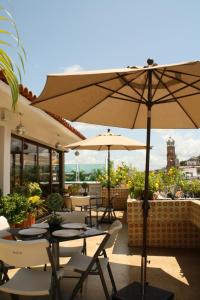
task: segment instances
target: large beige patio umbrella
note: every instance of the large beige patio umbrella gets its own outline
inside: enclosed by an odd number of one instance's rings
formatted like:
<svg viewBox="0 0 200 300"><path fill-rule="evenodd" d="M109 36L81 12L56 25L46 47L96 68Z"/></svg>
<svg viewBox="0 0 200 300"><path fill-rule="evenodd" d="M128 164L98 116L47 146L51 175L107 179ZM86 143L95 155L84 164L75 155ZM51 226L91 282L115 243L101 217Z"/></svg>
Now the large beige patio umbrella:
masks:
<svg viewBox="0 0 200 300"><path fill-rule="evenodd" d="M108 221L109 223L113 221L112 207L110 191L111 186L110 173L110 150L135 150L146 149L146 145L141 143L138 141L120 135L116 135L110 132L110 129L107 130L109 131L105 134L100 135L84 140L65 146L65 148L71 149L90 150L98 150L96 151L107 150L108 152L107 161L107 165L108 187L108 206L102 218L103 221L107 214L108 216Z"/></svg>
<svg viewBox="0 0 200 300"><path fill-rule="evenodd" d="M146 280L147 258L147 223L149 206L148 199L149 178L150 138L151 128L200 128L200 62L196 61L169 65L155 65L152 59L148 59L146 67L131 67L120 69L86 72L82 72L70 74L49 75L43 91L39 97L33 104L40 108L60 115L68 120L89 123L127 128L147 128L146 153L145 184L145 195L143 205L143 241L141 267L141 294L139 297L147 299L151 290L147 287Z"/></svg>

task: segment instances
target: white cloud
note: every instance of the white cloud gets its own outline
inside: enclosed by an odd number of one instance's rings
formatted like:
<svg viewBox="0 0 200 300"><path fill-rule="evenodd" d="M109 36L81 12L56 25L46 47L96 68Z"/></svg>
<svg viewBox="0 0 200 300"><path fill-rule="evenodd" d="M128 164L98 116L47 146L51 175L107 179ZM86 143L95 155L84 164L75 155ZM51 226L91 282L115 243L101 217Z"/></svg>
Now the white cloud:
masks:
<svg viewBox="0 0 200 300"><path fill-rule="evenodd" d="M62 68L64 74L65 73L73 73L83 70L83 69L80 65L76 64L69 66L65 68Z"/></svg>

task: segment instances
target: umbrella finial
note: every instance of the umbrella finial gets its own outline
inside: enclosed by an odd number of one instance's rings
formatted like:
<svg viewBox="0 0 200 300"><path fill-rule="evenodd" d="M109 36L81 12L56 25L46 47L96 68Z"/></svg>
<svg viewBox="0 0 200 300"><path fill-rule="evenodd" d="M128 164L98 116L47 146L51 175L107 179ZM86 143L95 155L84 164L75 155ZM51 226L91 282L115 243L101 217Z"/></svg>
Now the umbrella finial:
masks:
<svg viewBox="0 0 200 300"><path fill-rule="evenodd" d="M150 58L148 58L147 61L148 66L152 66L154 64L154 60Z"/></svg>

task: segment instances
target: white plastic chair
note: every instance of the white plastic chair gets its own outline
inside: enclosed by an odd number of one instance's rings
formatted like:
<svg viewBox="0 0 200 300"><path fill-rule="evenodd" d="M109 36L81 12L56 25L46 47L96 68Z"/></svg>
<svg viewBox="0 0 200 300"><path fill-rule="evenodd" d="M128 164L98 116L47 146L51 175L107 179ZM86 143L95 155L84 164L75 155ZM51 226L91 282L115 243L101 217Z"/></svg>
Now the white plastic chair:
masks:
<svg viewBox="0 0 200 300"><path fill-rule="evenodd" d="M11 265L15 265L19 269L10 280L0 286L0 291L13 295L16 300L18 295L29 296L41 296L50 295L51 299L55 299L56 294L60 300L60 295L59 280L62 274L60 270L56 271L52 258L51 253L49 246L49 242L45 239L34 240L28 241L12 241L8 240L0 239L0 251L2 260L6 263ZM34 269L26 268L29 267L38 266L43 265L51 262L51 271L45 271Z"/></svg>
<svg viewBox="0 0 200 300"><path fill-rule="evenodd" d="M7 220L4 216L0 216L0 238L3 238L10 235L9 231L8 231L10 228L10 226Z"/></svg>
<svg viewBox="0 0 200 300"><path fill-rule="evenodd" d="M74 207L77 207L75 206L80 207L81 207L81 210L87 210L90 206L90 196L70 196L71 204L71 208L73 211Z"/></svg>
<svg viewBox="0 0 200 300"><path fill-rule="evenodd" d="M87 256L76 255L71 258L64 268L65 273L63 277L65 277L68 272L75 272L81 275L71 295L70 300L74 299L78 292L82 287L84 280L90 275L99 275L101 280L105 295L107 300L110 300L110 296L108 290L104 277L103 272L107 269L112 285L114 293L118 292L117 291L114 279L106 252L106 249L110 248L114 245L118 232L122 229L122 225L120 221L116 219L110 227L104 238L100 244L93 257ZM104 257L99 257L102 256Z"/></svg>
<svg viewBox="0 0 200 300"><path fill-rule="evenodd" d="M86 241L84 238L82 243L82 240L77 240L75 243L78 245L72 246L71 245L71 241L65 242L61 242L59 245L59 256L62 257L70 257L78 253L81 254L86 254ZM85 224L86 219L87 215L87 212L83 211L74 211L70 212L56 212L56 214L62 217L62 222L64 223L73 222L77 223L81 223ZM74 244L74 240L73 243Z"/></svg>
<svg viewBox="0 0 200 300"><path fill-rule="evenodd" d="M7 220L4 216L0 216L0 238L6 238L10 236L11 236L10 231L9 233L10 226ZM11 266L2 262L2 259L0 254L0 284L4 283L4 282L9 280L8 274L8 270L14 268L14 266Z"/></svg>

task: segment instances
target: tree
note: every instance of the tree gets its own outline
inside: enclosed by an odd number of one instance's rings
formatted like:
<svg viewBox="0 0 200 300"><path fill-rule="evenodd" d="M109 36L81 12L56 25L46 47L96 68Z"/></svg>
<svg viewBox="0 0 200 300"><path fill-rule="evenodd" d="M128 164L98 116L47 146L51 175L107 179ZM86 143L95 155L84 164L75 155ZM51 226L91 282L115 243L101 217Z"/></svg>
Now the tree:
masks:
<svg viewBox="0 0 200 300"><path fill-rule="evenodd" d="M21 43L16 25L10 13L4 8L0 5L0 20L1 24L0 29L0 33L2 37L4 37L0 39L0 68L11 90L12 102L12 109L15 110L17 102L19 95L19 81L21 81L21 77L20 67L21 67L24 72L24 60L26 59L26 55L23 47ZM18 57L20 62L20 66L16 64L8 53L10 50L14 50ZM12 31L2 28L5 27L11 27Z"/></svg>

